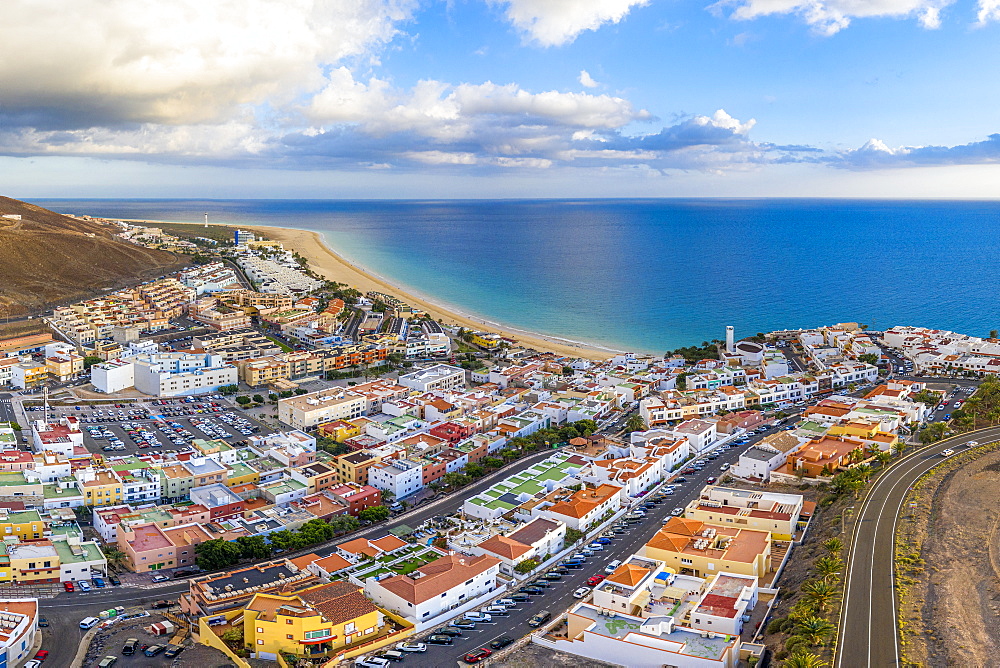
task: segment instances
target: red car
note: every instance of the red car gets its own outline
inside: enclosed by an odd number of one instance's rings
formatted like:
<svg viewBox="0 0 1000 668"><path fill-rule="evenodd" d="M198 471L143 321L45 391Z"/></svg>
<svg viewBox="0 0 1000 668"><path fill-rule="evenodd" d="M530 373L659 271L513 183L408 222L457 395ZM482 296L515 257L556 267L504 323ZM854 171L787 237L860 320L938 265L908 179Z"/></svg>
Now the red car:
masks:
<svg viewBox="0 0 1000 668"><path fill-rule="evenodd" d="M40 650L34 657L34 659L40 661L44 662L50 652L46 650Z"/></svg>
<svg viewBox="0 0 1000 668"><path fill-rule="evenodd" d="M710 477L706 479L706 483L708 484L712 484L716 482L716 478L714 477Z"/></svg>
<svg viewBox="0 0 1000 668"><path fill-rule="evenodd" d="M72 582L67 581L63 583L66 592L73 592L74 590L74 586Z"/></svg>
<svg viewBox="0 0 1000 668"><path fill-rule="evenodd" d="M598 574L590 577L586 582L588 586L594 586L598 584L604 580L606 576Z"/></svg>
<svg viewBox="0 0 1000 668"><path fill-rule="evenodd" d="M464 660L467 663L475 663L491 655L493 651L484 647L473 651L465 655Z"/></svg>

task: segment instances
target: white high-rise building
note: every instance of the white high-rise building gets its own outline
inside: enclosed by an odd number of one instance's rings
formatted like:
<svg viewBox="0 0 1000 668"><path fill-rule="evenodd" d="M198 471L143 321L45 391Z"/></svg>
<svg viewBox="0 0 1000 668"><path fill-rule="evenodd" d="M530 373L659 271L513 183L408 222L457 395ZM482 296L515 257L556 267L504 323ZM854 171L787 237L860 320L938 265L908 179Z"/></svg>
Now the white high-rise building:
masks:
<svg viewBox="0 0 1000 668"><path fill-rule="evenodd" d="M731 326L726 326L726 350L728 353L732 353L735 351L734 346L734 326L730 325Z"/></svg>

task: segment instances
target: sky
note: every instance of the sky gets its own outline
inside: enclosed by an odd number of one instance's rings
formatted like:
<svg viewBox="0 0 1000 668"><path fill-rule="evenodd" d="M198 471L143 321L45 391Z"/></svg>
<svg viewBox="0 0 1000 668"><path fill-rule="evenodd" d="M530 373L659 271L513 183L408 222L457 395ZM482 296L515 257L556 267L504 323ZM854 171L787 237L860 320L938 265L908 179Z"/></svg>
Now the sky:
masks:
<svg viewBox="0 0 1000 668"><path fill-rule="evenodd" d="M789 197L998 198L1000 189L1000 0L212 0L62 0L43 9L37 0L3 0L0 17L0 182L6 195L17 197L249 197L403 198L760 196Z"/></svg>

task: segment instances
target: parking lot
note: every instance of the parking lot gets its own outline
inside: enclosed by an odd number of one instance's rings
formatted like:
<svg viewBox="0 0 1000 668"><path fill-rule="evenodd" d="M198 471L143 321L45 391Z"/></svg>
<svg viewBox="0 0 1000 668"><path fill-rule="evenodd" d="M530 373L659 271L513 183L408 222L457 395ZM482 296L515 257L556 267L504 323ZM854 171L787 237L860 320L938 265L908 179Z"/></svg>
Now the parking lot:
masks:
<svg viewBox="0 0 1000 668"><path fill-rule="evenodd" d="M221 439L232 444L240 443L252 435L268 434L274 431L236 408L220 397L214 397L136 401L94 406L57 407L49 410L56 415L71 415L79 419L84 433L84 444L90 452L107 452L111 456L124 456L130 454L144 454L150 450L165 451L184 451L194 439ZM25 407L30 411L35 407Z"/></svg>
<svg viewBox="0 0 1000 668"><path fill-rule="evenodd" d="M153 614L151 616L115 623L106 629L102 629L94 638L88 650L87 657L83 664L85 667L98 666L103 658L109 656L116 656L115 668L132 666L138 668L193 666L214 666L228 664L228 660L220 651L198 644L192 644L189 639L182 644L183 650L174 658L164 656L164 650L152 657L145 656L142 646L169 645L170 636L155 636L146 630L151 624L165 620L161 615ZM121 651L129 638L134 638L137 642L137 649L133 655L127 656Z"/></svg>

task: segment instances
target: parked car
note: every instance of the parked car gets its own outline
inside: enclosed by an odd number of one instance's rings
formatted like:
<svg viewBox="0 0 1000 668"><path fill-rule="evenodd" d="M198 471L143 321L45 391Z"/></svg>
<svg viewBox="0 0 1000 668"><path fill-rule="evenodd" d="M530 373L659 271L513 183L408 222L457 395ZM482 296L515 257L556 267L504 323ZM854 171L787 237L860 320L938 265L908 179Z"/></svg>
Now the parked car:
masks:
<svg viewBox="0 0 1000 668"><path fill-rule="evenodd" d="M482 612L470 611L465 614L465 618L475 622L491 622L492 619L490 615Z"/></svg>
<svg viewBox="0 0 1000 668"><path fill-rule="evenodd" d="M355 666L362 666L368 668L385 668L390 666L390 661L381 657L374 656L365 658L360 657L355 660Z"/></svg>
<svg viewBox="0 0 1000 668"><path fill-rule="evenodd" d="M67 581L63 583L64 588L66 592L74 592L75 588L73 582Z"/></svg>
<svg viewBox="0 0 1000 668"><path fill-rule="evenodd" d="M162 609L171 607L171 602L167 600L158 600L151 604L151 609Z"/></svg>
<svg viewBox="0 0 1000 668"><path fill-rule="evenodd" d="M460 620L455 620L449 623L449 627L450 626L457 628L470 630L476 628L476 624L471 621L463 619L458 619Z"/></svg>
<svg viewBox="0 0 1000 668"><path fill-rule="evenodd" d="M81 591L87 592L91 590L91 588L88 582L86 581L79 581L77 584Z"/></svg>
<svg viewBox="0 0 1000 668"><path fill-rule="evenodd" d="M453 644L454 640L451 636L447 635L439 634L429 636L425 641L430 644L443 645L449 645Z"/></svg>
<svg viewBox="0 0 1000 668"><path fill-rule="evenodd" d="M165 650L166 646L158 644L153 645L148 647L143 651L144 655L148 657L152 657L157 655Z"/></svg>
<svg viewBox="0 0 1000 668"><path fill-rule="evenodd" d="M177 645L168 645L166 650L164 653L164 657L172 658L176 656L183 651L184 647Z"/></svg>
<svg viewBox="0 0 1000 668"><path fill-rule="evenodd" d="M530 602L530 598L527 594L521 593L516 593L512 595L509 598L516 602Z"/></svg>
<svg viewBox="0 0 1000 668"><path fill-rule="evenodd" d="M462 637L463 635L461 631L457 629L453 628L445 627L434 630L434 635L443 635L451 637Z"/></svg>
<svg viewBox="0 0 1000 668"><path fill-rule="evenodd" d="M427 648L425 644L421 643L412 643L404 642L397 645L397 649L401 651L408 652L426 652Z"/></svg>
<svg viewBox="0 0 1000 668"><path fill-rule="evenodd" d="M100 619L95 617L87 617L80 621L79 626L82 629L88 629L92 628L97 625L100 621Z"/></svg>
<svg viewBox="0 0 1000 668"><path fill-rule="evenodd" d="M505 635L498 638L490 643L490 647L495 650L500 649L509 645L514 642L514 638L507 635Z"/></svg>
<svg viewBox="0 0 1000 668"><path fill-rule="evenodd" d="M611 574L623 563L619 560L614 560L607 565L604 570L606 574Z"/></svg>
<svg viewBox="0 0 1000 668"><path fill-rule="evenodd" d="M130 656L135 654L138 644L138 638L128 638L125 643L122 649L122 654L126 656Z"/></svg>
<svg viewBox="0 0 1000 668"><path fill-rule="evenodd" d="M39 650L33 658L38 661L43 662L45 661L49 653L49 650Z"/></svg>
<svg viewBox="0 0 1000 668"><path fill-rule="evenodd" d="M578 599L583 598L590 594L591 589L587 587L580 587L573 592L573 597Z"/></svg>
<svg viewBox="0 0 1000 668"><path fill-rule="evenodd" d="M540 588L538 587L527 586L521 587L518 591L521 593L532 595L541 595L545 592Z"/></svg>
<svg viewBox="0 0 1000 668"><path fill-rule="evenodd" d="M475 663L491 655L493 651L484 647L472 651L466 654L463 658L466 663Z"/></svg>
<svg viewBox="0 0 1000 668"><path fill-rule="evenodd" d="M98 665L101 668L110 668L116 664L117 660L117 656L105 656ZM25 664L24 668L29 668L30 661L29 664Z"/></svg>
<svg viewBox="0 0 1000 668"><path fill-rule="evenodd" d="M591 586L595 586L604 580L605 576L601 574L592 576L586 580L586 584Z"/></svg>
<svg viewBox="0 0 1000 668"><path fill-rule="evenodd" d="M531 618L528 623L531 628L536 628L542 625L548 621L551 617L551 613L548 611L542 611Z"/></svg>
<svg viewBox="0 0 1000 668"><path fill-rule="evenodd" d="M95 576L92 580L94 584L97 588L105 588L106 586L105 582L104 582L103 578Z"/></svg>
<svg viewBox="0 0 1000 668"><path fill-rule="evenodd" d="M38 626L44 628L49 626L49 623L46 617L39 617L38 624Z"/></svg>
<svg viewBox="0 0 1000 668"><path fill-rule="evenodd" d="M557 581L562 580L563 576L557 572L548 572L543 576L546 580L550 580Z"/></svg>
<svg viewBox="0 0 1000 668"><path fill-rule="evenodd" d="M110 575L108 578L110 582L113 586L120 586L121 582L119 578L115 575Z"/></svg>
<svg viewBox="0 0 1000 668"><path fill-rule="evenodd" d="M509 608L516 606L516 602L509 598L502 598L495 601L495 605L500 605Z"/></svg>
<svg viewBox="0 0 1000 668"><path fill-rule="evenodd" d="M152 577L152 581L155 582L164 582L169 580L170 578L168 576L161 574L157 574Z"/></svg>

